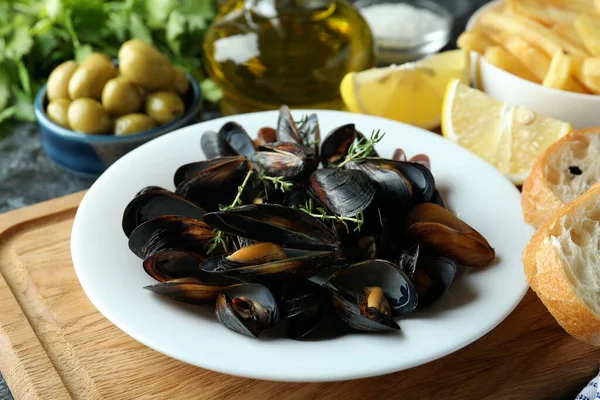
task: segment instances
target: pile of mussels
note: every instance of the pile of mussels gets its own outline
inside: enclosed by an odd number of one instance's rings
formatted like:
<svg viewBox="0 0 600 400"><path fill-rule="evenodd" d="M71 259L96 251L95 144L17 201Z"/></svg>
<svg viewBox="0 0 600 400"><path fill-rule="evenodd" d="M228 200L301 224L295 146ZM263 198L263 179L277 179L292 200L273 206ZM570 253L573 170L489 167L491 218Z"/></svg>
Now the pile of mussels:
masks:
<svg viewBox="0 0 600 400"><path fill-rule="evenodd" d="M158 187L147 187L140 191L124 210L123 226L131 251L143 260L143 269L159 283L146 287L150 291L186 303L216 305L217 319L228 328L256 338L263 330L283 325L288 337L296 339L305 337L326 319L341 322L342 331L356 330L370 332L399 330L397 319L418 308L426 307L441 297L456 276L457 266L480 267L490 264L495 257L494 250L483 236L448 210L436 188L426 155L418 155L409 160L399 148L392 159L380 158L364 136L351 124L340 126L321 139L318 121L314 113L297 123L284 105L280 111L276 129L262 128L254 142L240 124L228 122L217 132L204 132L201 138L201 147L208 160L182 165L174 174L175 192Z"/></svg>

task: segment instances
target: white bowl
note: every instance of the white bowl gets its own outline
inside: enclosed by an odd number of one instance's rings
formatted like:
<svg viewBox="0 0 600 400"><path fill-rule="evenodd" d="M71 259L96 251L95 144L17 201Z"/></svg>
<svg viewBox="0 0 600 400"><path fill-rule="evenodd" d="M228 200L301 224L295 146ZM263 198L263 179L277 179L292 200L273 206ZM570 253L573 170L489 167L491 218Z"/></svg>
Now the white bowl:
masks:
<svg viewBox="0 0 600 400"><path fill-rule="evenodd" d="M538 113L568 122L576 129L596 126L600 126L600 95L582 94L550 88L541 85L521 78L503 70L489 63L479 54L472 52L471 56L472 66L472 79L476 87L498 100L505 101L510 104L522 106ZM498 7L502 1L493 1L482 7L471 17L467 24L467 30L471 29L483 12L493 7Z"/></svg>

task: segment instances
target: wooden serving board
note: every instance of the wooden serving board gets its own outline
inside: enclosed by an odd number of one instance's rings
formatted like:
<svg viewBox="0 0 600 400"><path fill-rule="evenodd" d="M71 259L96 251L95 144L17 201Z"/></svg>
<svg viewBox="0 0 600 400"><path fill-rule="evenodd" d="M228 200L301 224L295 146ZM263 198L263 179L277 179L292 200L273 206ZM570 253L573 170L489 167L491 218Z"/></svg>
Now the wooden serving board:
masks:
<svg viewBox="0 0 600 400"><path fill-rule="evenodd" d="M517 309L497 328L471 345L449 356L422 366L394 374L353 381L306 384L271 382L238 378L201 369L167 357L135 341L106 320L90 303L78 282L71 261L69 241L74 214L84 193L78 193L27 208L0 215L0 369L16 399L231 399L370 399L572 399L598 371L600 350L576 341L560 328L533 293L529 292ZM202 343L201 334L198 345L219 345Z"/></svg>

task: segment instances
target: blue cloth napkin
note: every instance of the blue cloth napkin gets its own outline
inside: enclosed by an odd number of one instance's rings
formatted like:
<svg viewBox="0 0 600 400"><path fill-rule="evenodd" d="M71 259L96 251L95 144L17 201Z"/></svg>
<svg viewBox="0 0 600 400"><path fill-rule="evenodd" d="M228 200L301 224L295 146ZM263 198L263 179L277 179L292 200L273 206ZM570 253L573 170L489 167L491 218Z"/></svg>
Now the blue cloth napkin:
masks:
<svg viewBox="0 0 600 400"><path fill-rule="evenodd" d="M600 399L600 393L598 389L599 384L600 380L600 373L588 382L590 383L586 385L575 399L576 400L587 400Z"/></svg>

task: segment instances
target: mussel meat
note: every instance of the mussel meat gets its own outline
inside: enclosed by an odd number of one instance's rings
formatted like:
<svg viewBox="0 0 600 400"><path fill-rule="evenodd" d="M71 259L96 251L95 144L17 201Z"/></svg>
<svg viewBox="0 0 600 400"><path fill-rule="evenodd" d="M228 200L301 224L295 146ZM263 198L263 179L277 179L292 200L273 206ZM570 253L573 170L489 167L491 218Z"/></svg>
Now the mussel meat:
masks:
<svg viewBox="0 0 600 400"><path fill-rule="evenodd" d="M495 251L482 235L466 223L446 209L434 203L425 203L415 206L407 216L408 234L418 241L421 247L431 249L440 255L450 258L463 265L473 267L482 267L490 264L495 258Z"/></svg>
<svg viewBox="0 0 600 400"><path fill-rule="evenodd" d="M267 287L259 284L251 283L237 285L231 286L223 290L218 296L216 304L216 316L221 323L228 328L238 333L255 338L259 336L262 331L276 325L279 320L279 313L277 304L275 299Z"/></svg>
<svg viewBox="0 0 600 400"><path fill-rule="evenodd" d="M254 142L256 147L258 147L263 146L267 144L276 142L277 140L276 134L276 130L272 128L268 127L264 127L258 130L257 137Z"/></svg>
<svg viewBox="0 0 600 400"><path fill-rule="evenodd" d="M202 220L206 212L201 208L195 204L176 194L166 190L163 189L159 190L152 190L146 191L134 198L127 206L123 214L122 223L123 231L128 238L135 228L141 224L154 218L167 215L188 217L194 219Z"/></svg>
<svg viewBox="0 0 600 400"><path fill-rule="evenodd" d="M365 210L370 205L374 198L376 191L374 183L364 171L358 170L351 170L332 168L323 168L315 171L309 179L309 191L313 197L321 202L330 210L338 215L346 217L352 217Z"/></svg>

